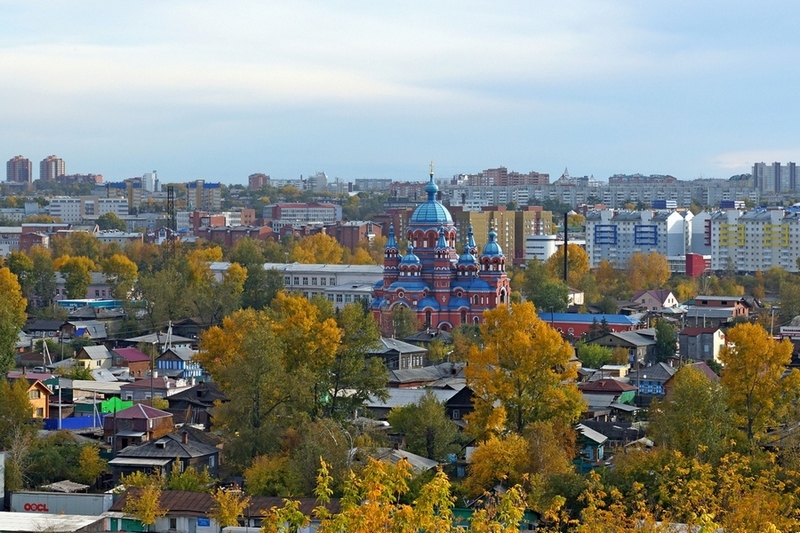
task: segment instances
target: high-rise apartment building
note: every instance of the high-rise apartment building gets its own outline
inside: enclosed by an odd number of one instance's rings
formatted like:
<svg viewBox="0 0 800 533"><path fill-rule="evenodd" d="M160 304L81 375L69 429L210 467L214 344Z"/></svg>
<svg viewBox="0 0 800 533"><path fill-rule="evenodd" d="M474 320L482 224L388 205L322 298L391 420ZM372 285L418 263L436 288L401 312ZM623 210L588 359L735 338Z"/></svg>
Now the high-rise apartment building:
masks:
<svg viewBox="0 0 800 533"><path fill-rule="evenodd" d="M100 198L95 196L65 197L52 197L48 206L48 212L51 216L59 218L63 223L77 224L86 219L92 220L101 215L108 213L113 213L120 217L126 217L129 212L127 199L118 197Z"/></svg>
<svg viewBox="0 0 800 533"><path fill-rule="evenodd" d="M14 157L7 162L7 182L26 183L31 183L32 179L32 166L30 160L20 155Z"/></svg>
<svg viewBox="0 0 800 533"><path fill-rule="evenodd" d="M753 186L763 193L778 193L797 190L797 173L795 163L790 162L783 166L780 162L775 162L771 164L762 162L754 164L752 174L754 183Z"/></svg>
<svg viewBox="0 0 800 533"><path fill-rule="evenodd" d="M648 253L657 252L669 258L679 258L691 251L691 221L693 217L692 212L664 211L623 211L603 210L590 213L586 218L586 249L592 268L597 267L603 259L623 268L634 253Z"/></svg>
<svg viewBox="0 0 800 533"><path fill-rule="evenodd" d="M265 186L270 185L270 176L262 173L255 173L248 176L248 189L252 191L258 190Z"/></svg>
<svg viewBox="0 0 800 533"><path fill-rule="evenodd" d="M203 180L195 180L197 181L187 183L187 201L191 209L197 209L209 211L219 211L221 208L221 185L219 182L215 183L207 183Z"/></svg>
<svg viewBox="0 0 800 533"><path fill-rule="evenodd" d="M55 155L51 155L40 161L40 166L39 179L43 181L55 181L59 176L63 176L66 174L65 169L65 164L63 160Z"/></svg>

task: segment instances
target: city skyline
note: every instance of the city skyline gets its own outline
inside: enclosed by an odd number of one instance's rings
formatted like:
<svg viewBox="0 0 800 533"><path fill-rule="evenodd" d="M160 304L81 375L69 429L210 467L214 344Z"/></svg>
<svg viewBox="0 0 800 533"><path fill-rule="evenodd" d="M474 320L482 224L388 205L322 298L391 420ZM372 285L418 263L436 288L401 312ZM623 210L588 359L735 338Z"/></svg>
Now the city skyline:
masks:
<svg viewBox="0 0 800 533"><path fill-rule="evenodd" d="M273 2L269 4L196 2L147 3L129 8L93 2L55 4L35 2L2 2L7 26L0 40L0 61L3 71L0 141L7 159L20 154L35 162L56 153L74 173L102 173L107 181L117 181L157 169L163 182L203 180L245 184L249 174L262 172L283 180L325 171L330 178L424 180L431 158L439 178L503 166L521 172L538 171L556 178L568 167L571 175L593 175L601 181L616 173L669 174L683 180L727 177L752 170L754 162L795 161L800 157L800 133L792 128L799 108L792 92L799 76L790 67L800 55L800 40L793 26L800 8L789 2L702 4L684 2L642 4L577 2L553 7L514 1L502 7L475 2L411 3L390 6L359 2Z"/></svg>

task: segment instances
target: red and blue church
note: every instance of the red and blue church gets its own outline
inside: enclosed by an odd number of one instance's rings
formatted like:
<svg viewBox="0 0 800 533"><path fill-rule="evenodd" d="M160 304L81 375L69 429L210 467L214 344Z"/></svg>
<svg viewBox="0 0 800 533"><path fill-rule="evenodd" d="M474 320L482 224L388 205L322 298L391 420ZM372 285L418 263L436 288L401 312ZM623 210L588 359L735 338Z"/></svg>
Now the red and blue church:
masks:
<svg viewBox="0 0 800 533"><path fill-rule="evenodd" d="M509 302L510 284L505 270L506 260L493 230L488 233L488 240L480 253L470 227L466 246L461 255L456 252L457 231L450 212L437 199L438 188L431 172L429 181L425 188L427 200L416 208L405 231L407 244L405 254L401 254L396 238L394 227L390 225L388 239L384 249L384 279L375 284L371 309L385 335L392 331L392 312L399 306L406 306L415 313L420 324L448 332L462 324L481 324L483 312Z"/></svg>

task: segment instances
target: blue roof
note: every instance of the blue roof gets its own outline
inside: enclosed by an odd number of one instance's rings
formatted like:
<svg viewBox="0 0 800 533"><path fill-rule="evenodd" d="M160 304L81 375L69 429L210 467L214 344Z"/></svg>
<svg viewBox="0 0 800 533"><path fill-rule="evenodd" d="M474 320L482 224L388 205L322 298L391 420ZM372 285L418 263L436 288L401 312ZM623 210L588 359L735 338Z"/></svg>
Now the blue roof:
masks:
<svg viewBox="0 0 800 533"><path fill-rule="evenodd" d="M420 300L417 307L418 309L422 309L428 307L439 310L440 306L435 297L429 296Z"/></svg>
<svg viewBox="0 0 800 533"><path fill-rule="evenodd" d="M428 197L426 201L416 208L410 220L411 224L437 225L446 224L453 224L453 219L449 212L435 197L439 189L433 180L433 173L431 173L429 182L425 188Z"/></svg>
<svg viewBox="0 0 800 533"><path fill-rule="evenodd" d="M406 264L404 265L413 264L420 264L420 258L414 254L413 250L413 246L408 245L407 252L402 258L400 265Z"/></svg>
<svg viewBox="0 0 800 533"><path fill-rule="evenodd" d="M493 230L489 232L489 242L484 246L483 250L482 255L489 256L503 256L502 250L500 246L496 241L497 233Z"/></svg>
<svg viewBox="0 0 800 533"><path fill-rule="evenodd" d="M413 280L409 279L410 280L399 280L392 283L388 288L388 290L402 289L411 290L421 290L429 287L427 283L418 279Z"/></svg>
<svg viewBox="0 0 800 533"><path fill-rule="evenodd" d="M461 265L465 264L468 265L473 265L477 264L477 260L476 259L472 254L466 252L460 256L458 260L458 264Z"/></svg>
<svg viewBox="0 0 800 533"><path fill-rule="evenodd" d="M456 309L460 307L469 307L470 303L468 299L464 298L452 297L449 302L449 306L448 307L452 309Z"/></svg>
<svg viewBox="0 0 800 533"><path fill-rule="evenodd" d="M389 234L386 245L385 244L385 249L396 248L398 247L397 244L395 237L395 232L393 224L391 224L389 228Z"/></svg>
<svg viewBox="0 0 800 533"><path fill-rule="evenodd" d="M595 319L599 325L605 317L606 322L611 325L622 325L626 326L637 325L641 322L638 317L626 315L614 314L598 314L576 313L562 313L538 312L539 318L547 322L551 321L581 323L591 324Z"/></svg>

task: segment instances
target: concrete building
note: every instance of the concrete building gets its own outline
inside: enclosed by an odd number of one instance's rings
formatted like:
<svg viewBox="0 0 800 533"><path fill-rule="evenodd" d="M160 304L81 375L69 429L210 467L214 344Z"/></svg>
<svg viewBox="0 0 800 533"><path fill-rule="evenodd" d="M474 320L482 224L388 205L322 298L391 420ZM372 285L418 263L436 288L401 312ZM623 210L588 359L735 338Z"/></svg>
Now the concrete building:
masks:
<svg viewBox="0 0 800 533"><path fill-rule="evenodd" d="M547 260L556 253L557 245L556 241L557 236L553 234L549 235L530 235L526 236L525 247L525 261L536 259L543 262Z"/></svg>
<svg viewBox="0 0 800 533"><path fill-rule="evenodd" d="M289 225L319 224L324 225L333 225L342 219L342 213L341 206L327 203L279 203L264 207L264 219L270 218L273 231L279 232L282 227Z"/></svg>
<svg viewBox="0 0 800 533"><path fill-rule="evenodd" d="M771 164L761 162L754 164L752 172L753 180L753 185L762 193L778 193L790 191L797 191L797 171L795 163L790 162L783 166L780 162L775 162Z"/></svg>
<svg viewBox="0 0 800 533"><path fill-rule="evenodd" d="M207 183L203 180L197 180L186 184L187 196L187 203L190 208L211 211L219 211L221 208L221 185L219 182L215 183Z"/></svg>
<svg viewBox="0 0 800 533"><path fill-rule="evenodd" d="M270 176L266 175L262 173L255 173L248 176L248 189L252 191L258 190L265 186L270 185Z"/></svg>
<svg viewBox="0 0 800 533"><path fill-rule="evenodd" d="M40 162L40 166L39 179L43 181L55 181L57 177L66 175L64 160L54 155L50 155Z"/></svg>
<svg viewBox="0 0 800 533"><path fill-rule="evenodd" d="M603 259L621 266L625 265L634 253L647 253L656 252L668 257L678 258L682 262L686 253L691 251L692 225L692 216L691 212L665 211L625 211L603 210L589 213L586 218L586 250L589 257L591 267L597 267Z"/></svg>
<svg viewBox="0 0 800 533"><path fill-rule="evenodd" d="M47 210L50 215L58 218L63 222L71 224L76 224L82 222L85 218L98 216L109 213L113 213L121 218L127 216L129 211L128 199L118 197L104 198L93 196L70 197L64 196L60 196L51 198Z"/></svg>
<svg viewBox="0 0 800 533"><path fill-rule="evenodd" d="M7 162L7 181L15 183L32 183L32 165L30 160L20 155L14 157Z"/></svg>

